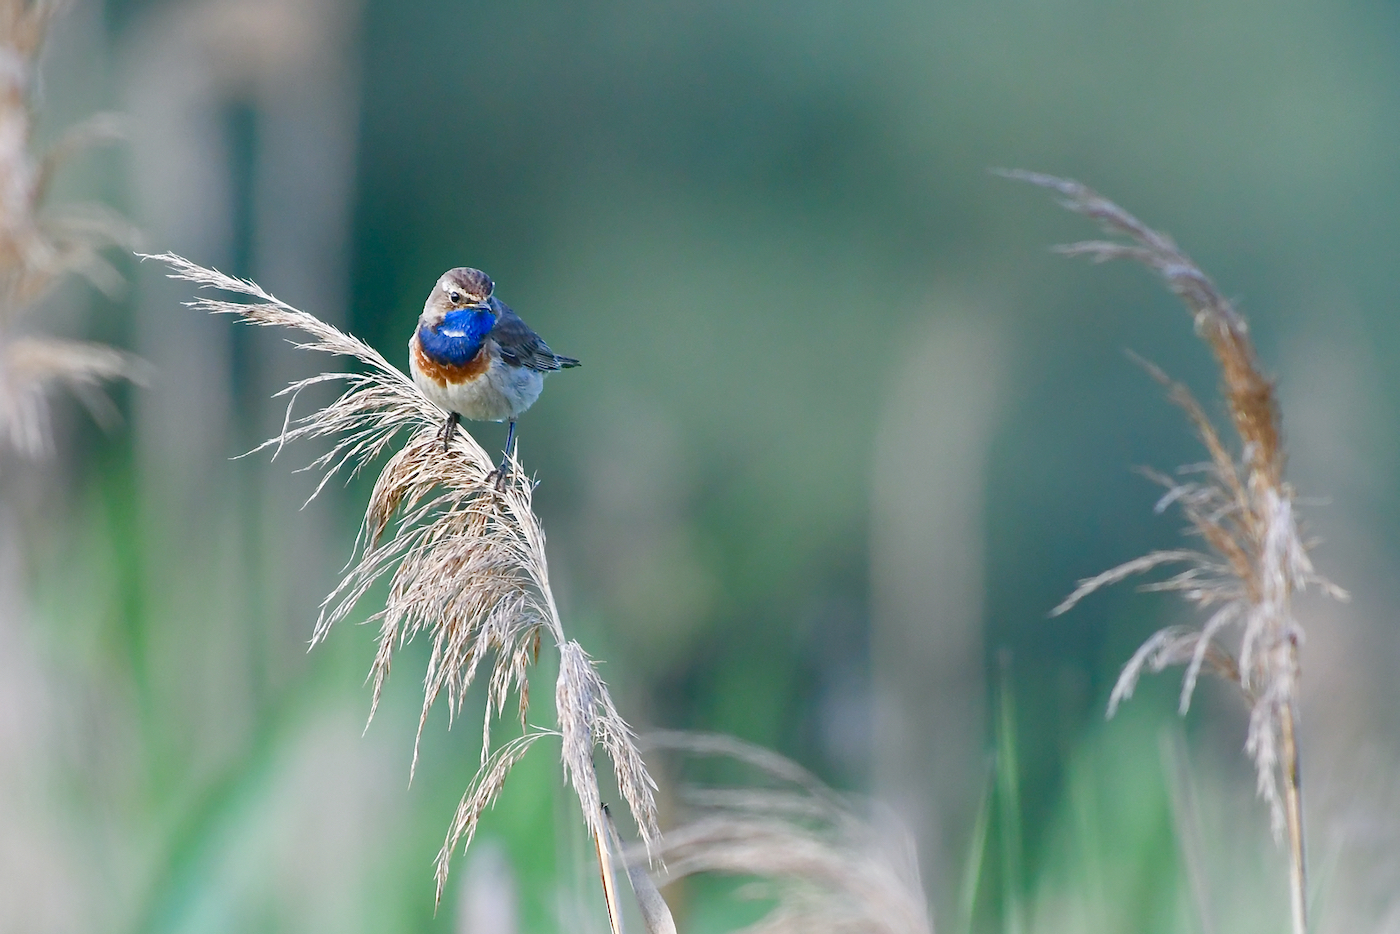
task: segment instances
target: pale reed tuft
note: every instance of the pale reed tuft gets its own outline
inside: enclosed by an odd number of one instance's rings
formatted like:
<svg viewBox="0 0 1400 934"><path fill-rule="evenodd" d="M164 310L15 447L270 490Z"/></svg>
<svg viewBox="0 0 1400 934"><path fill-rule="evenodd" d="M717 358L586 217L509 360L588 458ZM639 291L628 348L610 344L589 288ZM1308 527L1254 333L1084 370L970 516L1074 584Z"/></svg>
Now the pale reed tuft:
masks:
<svg viewBox="0 0 1400 934"><path fill-rule="evenodd" d="M388 451L402 431L409 439L383 466L374 486L346 574L324 602L311 643L322 641L334 624L347 618L375 583L387 577L389 592L384 607L368 618L380 626L379 646L371 671L374 715L396 649L423 632L432 642L418 727L419 737L431 707L445 689L450 720L461 713L467 691L481 673L487 684L479 769L462 798L436 863L439 900L457 844L469 845L483 813L494 804L512 768L538 739L549 734L561 738L563 767L601 854L606 851L608 831L592 752L600 745L613 765L619 788L649 849L657 837L653 781L592 660L564 632L548 576L544 533L531 506L533 484L513 460L508 481L497 489L492 459L467 431L458 431L445 452L439 430L447 414L423 396L409 377L364 342L278 300L255 283L202 267L168 252L153 258L170 266L173 278L251 298L241 302L201 296L187 305L205 312L236 315L251 324L291 328L310 337L297 347L357 359L365 372L328 372L295 382L280 393L290 398L282 432L259 447L277 452L290 440L330 438L331 448L305 468L321 475L313 497L338 473L354 474ZM529 674L546 635L559 654L555 729L544 729L528 724ZM292 411L302 390L327 382L342 382L347 388L329 405L297 418ZM522 735L493 750L490 729L514 694Z"/></svg>
<svg viewBox="0 0 1400 934"><path fill-rule="evenodd" d="M648 744L689 754L731 757L756 769L772 788L690 788L683 795L692 813L684 823L662 835L661 854L664 860L663 884L697 873L716 873L765 879L763 895L776 897L777 903L768 914L746 930L746 934L824 934L829 931L874 934L933 934L911 837L888 821L874 823L805 770L776 754L729 737L702 734L664 733L647 735Z"/></svg>
<svg viewBox="0 0 1400 934"><path fill-rule="evenodd" d="M98 205L45 205L45 200L55 172L66 160L92 145L118 138L116 123L110 115L99 115L69 130L42 157L31 154L34 115L30 107L30 92L40 48L59 4L45 0L0 0L0 433L12 449L31 458L46 455L52 446L47 394L54 385L66 385L104 426L115 420L116 409L98 387L115 379L143 381L146 366L130 355L102 345L33 336L19 336L21 322L67 273L81 274L109 293L121 287L121 275L99 253L106 246L135 244L135 233L131 226Z"/></svg>
<svg viewBox="0 0 1400 934"><path fill-rule="evenodd" d="M145 363L132 355L103 344L38 337L19 337L4 343L0 348L0 423L12 448L31 457L50 453L52 445L49 413L48 390L55 384L65 385L88 410L102 428L111 428L120 420L116 406L101 388L104 383L120 378L143 384L149 371Z"/></svg>
<svg viewBox="0 0 1400 934"><path fill-rule="evenodd" d="M1180 508L1205 549L1156 551L1084 581L1052 614L1062 613L1101 587L1166 564L1186 565L1184 570L1145 589L1176 592L1209 614L1202 628L1170 627L1156 633L1138 649L1121 673L1110 698L1109 715L1132 693L1143 671L1186 665L1179 706L1185 714L1201 671L1208 670L1239 686L1251 710L1245 750L1254 760L1259 794L1269 803L1275 837L1289 836L1292 908L1295 933L1306 932L1305 873L1298 744L1296 734L1300 645L1304 634L1293 614L1292 596L1312 584L1340 600L1347 595L1315 572L1294 514L1295 490L1283 479L1286 455L1281 440L1281 417L1273 382L1260 371L1246 322L1205 273L1168 238L1077 181L1020 171L1001 174L1056 191L1063 207L1093 219L1108 233L1130 241L1086 241L1056 248L1067 256L1085 255L1096 261L1131 259L1157 272L1191 311L1197 334L1210 346L1219 365L1229 414L1240 444L1233 453L1187 388L1148 364L1149 372L1168 389L1171 400L1183 409L1208 451L1208 462L1181 469L1176 476L1146 472L1167 490L1155 509ZM1232 629L1238 638L1224 640Z"/></svg>

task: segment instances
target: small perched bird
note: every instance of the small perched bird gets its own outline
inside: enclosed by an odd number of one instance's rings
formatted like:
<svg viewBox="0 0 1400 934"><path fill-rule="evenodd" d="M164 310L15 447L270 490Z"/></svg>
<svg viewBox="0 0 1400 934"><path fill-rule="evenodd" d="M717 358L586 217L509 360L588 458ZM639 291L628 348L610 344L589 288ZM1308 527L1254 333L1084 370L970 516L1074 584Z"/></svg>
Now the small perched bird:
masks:
<svg viewBox="0 0 1400 934"><path fill-rule="evenodd" d="M487 274L475 268L461 267L444 272L428 297L409 345L410 370L415 383L426 397L449 412L441 433L445 451L461 418L480 421L509 421L509 428L497 483L506 477L517 417L530 407L540 395L546 373L580 365L578 360L554 354L543 340L506 305L494 296L494 284Z"/></svg>

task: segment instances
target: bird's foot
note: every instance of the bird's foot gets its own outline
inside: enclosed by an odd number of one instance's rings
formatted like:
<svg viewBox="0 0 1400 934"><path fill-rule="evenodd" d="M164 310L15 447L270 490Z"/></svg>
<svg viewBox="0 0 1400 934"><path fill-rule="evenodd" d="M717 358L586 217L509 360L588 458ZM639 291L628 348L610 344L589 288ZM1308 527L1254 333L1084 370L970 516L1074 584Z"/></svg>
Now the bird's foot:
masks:
<svg viewBox="0 0 1400 934"><path fill-rule="evenodd" d="M511 473L511 464L510 457L515 434L516 422L512 419L509 423L508 433L501 461L497 468L488 475L487 482L493 482L497 491L502 493Z"/></svg>
<svg viewBox="0 0 1400 934"><path fill-rule="evenodd" d="M437 436L442 440L444 454L448 451L450 442L455 436L456 429L460 420L460 415L457 413L451 413L447 418Z"/></svg>
<svg viewBox="0 0 1400 934"><path fill-rule="evenodd" d="M501 463L486 476L486 483L493 485L497 492L504 492L512 472L508 459L503 459Z"/></svg>

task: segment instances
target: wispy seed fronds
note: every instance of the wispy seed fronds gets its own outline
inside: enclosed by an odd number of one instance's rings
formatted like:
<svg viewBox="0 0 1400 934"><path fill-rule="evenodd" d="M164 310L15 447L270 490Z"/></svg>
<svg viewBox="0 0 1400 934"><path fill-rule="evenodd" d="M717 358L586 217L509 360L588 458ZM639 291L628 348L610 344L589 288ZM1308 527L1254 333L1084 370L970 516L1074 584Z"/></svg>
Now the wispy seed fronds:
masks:
<svg viewBox="0 0 1400 934"><path fill-rule="evenodd" d="M437 891L436 897L439 902L448 877L451 857L459 840L465 849L473 839L482 815L492 807L501 794L510 771L523 758L535 741L552 732L539 730L527 732L498 748L476 773L464 794L454 815L447 839L437 857L435 874Z"/></svg>
<svg viewBox="0 0 1400 934"><path fill-rule="evenodd" d="M0 434L17 453L35 458L50 453L52 433L48 415L48 392L59 384L72 390L102 425L115 423L116 409L100 388L103 383L119 380L141 381L147 368L133 356L102 345L20 335L19 323L67 273L80 274L110 293L121 287L121 276L101 254L103 247L134 244L137 235L131 225L97 205L49 205L44 202L56 169L82 149L120 137L114 119L102 114L68 131L46 154L32 152L33 115L30 98L40 49L59 4L42 0L0 0Z"/></svg>
<svg viewBox="0 0 1400 934"><path fill-rule="evenodd" d="M911 838L889 821L874 822L798 766L770 752L730 738L667 733L647 738L653 744L699 755L729 755L757 769L769 787L687 789L683 796L691 813L682 825L663 834L660 852L665 861L662 884L699 872L756 877L767 880L778 903L766 916L745 930L749 934L817 934L824 932L878 932L882 934L931 934L932 930Z"/></svg>
<svg viewBox="0 0 1400 934"><path fill-rule="evenodd" d="M654 791L656 786L646 769L631 728L620 715L594 663L576 641L566 641L560 648L560 669L556 687L556 709L563 740L562 755L566 773L583 807L585 817L596 839L608 839L592 757L594 745L601 745L611 760L619 788L637 823L639 832L648 850L654 847L658 833Z"/></svg>
<svg viewBox="0 0 1400 934"><path fill-rule="evenodd" d="M1077 181L1032 172L1010 171L1002 175L1050 189L1061 195L1060 206L1095 220L1108 234L1125 237L1128 241L1084 241L1057 247L1056 251L1069 256L1087 255L1096 263L1116 259L1131 259L1157 272L1191 312L1198 334L1209 344L1221 367L1225 392L1234 425L1243 445L1243 468L1278 487L1285 462L1279 434L1280 416L1272 382L1259 369L1246 322L1203 271L1164 234L1150 228L1122 208Z"/></svg>
<svg viewBox="0 0 1400 934"><path fill-rule="evenodd" d="M1312 584L1339 599L1346 595L1315 572L1294 513L1295 490L1283 479L1286 457L1281 438L1281 416L1273 381L1261 371L1245 320L1208 277L1172 240L1077 181L1017 170L1000 174L1056 191L1063 207L1091 218L1118 240L1086 241L1056 248L1061 254L1087 256L1097 262L1129 258L1155 271L1190 310L1197 334L1209 345L1221 370L1222 390L1237 440L1233 451L1187 389L1149 365L1151 374L1168 389L1171 400L1183 409L1210 455L1207 464L1172 475L1148 473L1167 489L1157 511L1176 505L1188 520L1190 533L1204 540L1209 552L1159 551L1084 581L1054 612L1062 612L1098 588L1169 562L1186 562L1188 569L1149 588L1174 591L1211 614L1201 630L1165 629L1148 639L1125 667L1111 696L1109 712L1130 695L1141 673L1174 664L1187 665L1179 706L1186 711L1200 672L1208 669L1237 684L1252 709L1246 749L1255 762L1259 792L1270 804L1276 836L1287 826L1294 853L1295 927L1304 927L1301 811L1297 781L1298 757L1294 734L1302 630L1293 615L1292 596ZM1239 630L1238 639L1227 643L1221 638L1227 629Z"/></svg>
<svg viewBox="0 0 1400 934"><path fill-rule="evenodd" d="M498 495L490 481L490 459L480 449L474 456L442 451L442 441L433 427L422 428L384 466L372 492L350 569L325 603L312 642L323 640L333 624L347 617L375 582L389 575L389 592L384 608L369 618L380 625L380 644L371 674L375 685L371 714L378 703L395 648L425 631L432 640L419 732L441 690L447 689L449 713L454 720L484 660L491 659L481 759L489 757L491 714L501 715L509 693L517 692L522 725L528 709L528 667L537 657L543 631L557 644L563 639L543 558L543 537L530 506L531 484L513 483ZM391 523L396 529L386 540L384 533Z"/></svg>
<svg viewBox="0 0 1400 934"><path fill-rule="evenodd" d="M1075 590L1050 612L1053 617L1065 613L1088 595L1100 589L1165 564L1187 562L1199 564L1209 559L1202 552L1188 550L1170 550L1153 552L1080 581Z"/></svg>
<svg viewBox="0 0 1400 934"><path fill-rule="evenodd" d="M64 385L81 401L101 427L110 428L118 422L120 414L101 386L118 378L144 385L150 369L140 358L103 344L36 337L15 338L0 347L0 424L12 449L31 457L39 457L50 453L51 441L48 394L53 385Z"/></svg>
<svg viewBox="0 0 1400 934"><path fill-rule="evenodd" d="M295 382L280 394L290 397L282 431L259 447L279 452L290 440L329 439L332 447L307 467L322 476L312 498L337 474L354 475L388 453L402 432L408 440L387 459L376 480L349 563L340 581L324 601L311 642L322 642L335 624L348 618L375 584L388 579L386 604L368 618L379 625L379 644L369 678L373 681L372 719L397 650L421 633L432 642L413 757L416 766L419 739L431 708L445 690L450 723L462 712L469 687L482 675L487 683L480 765L451 825L436 866L439 898L456 845L469 843L481 814L493 804L511 768L542 734L562 736L564 770L581 803L590 832L603 848L608 837L591 753L602 745L643 837L650 845L657 833L653 785L629 729L586 653L565 635L549 579L544 532L532 507L533 483L514 460L507 479L498 485L493 460L467 431L459 429L445 451L440 429L447 414L421 394L410 378L364 342L278 299L253 282L226 275L169 253L151 257L171 267L171 277L252 299L245 302L202 296L186 304L200 311L234 315L251 324L289 328L307 336L297 347L354 359L364 366L360 372L327 372ZM556 686L558 730L542 730L529 726L530 672L546 636L561 655ZM303 416L293 411L303 389L339 380L346 388L334 401ZM523 735L492 751L492 721L503 716L512 696Z"/></svg>
<svg viewBox="0 0 1400 934"><path fill-rule="evenodd" d="M389 362L370 345L306 312L301 311L278 299L255 282L201 266L175 253L167 252L159 254L139 254L142 259L155 260L171 268L168 278L190 282L196 286L251 297L253 302L230 301L202 295L185 304L190 308L216 314L230 314L256 325L288 328L305 334L312 339L296 344L297 348L353 357L364 363L387 382L386 390L400 390L406 409L428 419L436 409L419 393L420 406L407 405L414 390L411 380ZM341 377L345 374L329 374L321 378Z"/></svg>
<svg viewBox="0 0 1400 934"><path fill-rule="evenodd" d="M123 138L119 123L111 114L99 114L69 129L44 154L32 151L34 117L30 100L41 47L60 3L0 0L0 299L0 318L7 324L42 295L65 273L78 272L108 291L119 286L122 278L97 252L105 246L133 246L137 234L130 224L98 205L46 205L46 197L57 168L91 146Z"/></svg>

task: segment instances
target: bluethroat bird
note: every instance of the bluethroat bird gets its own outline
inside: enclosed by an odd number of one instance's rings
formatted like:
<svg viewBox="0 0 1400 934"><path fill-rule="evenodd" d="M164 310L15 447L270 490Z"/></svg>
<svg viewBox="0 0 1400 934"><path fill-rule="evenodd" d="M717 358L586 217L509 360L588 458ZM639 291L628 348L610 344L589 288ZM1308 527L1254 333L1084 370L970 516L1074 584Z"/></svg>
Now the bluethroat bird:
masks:
<svg viewBox="0 0 1400 934"><path fill-rule="evenodd" d="M461 266L444 273L430 292L409 345L410 370L415 383L425 396L449 413L441 432L445 450L462 418L479 421L509 421L508 435L497 477L498 486L506 479L517 418L534 403L542 391L545 374L580 365L578 360L554 354L543 340L505 304L494 296L494 284L486 272Z"/></svg>

